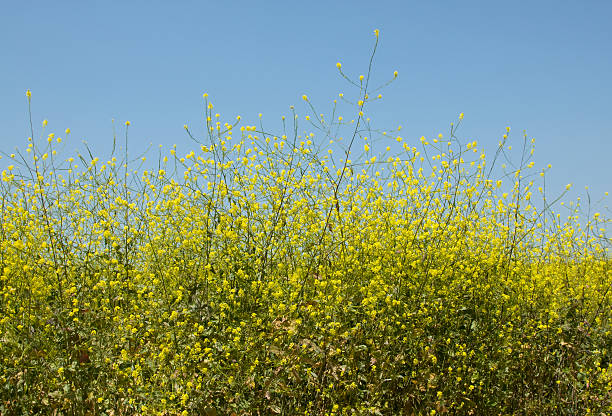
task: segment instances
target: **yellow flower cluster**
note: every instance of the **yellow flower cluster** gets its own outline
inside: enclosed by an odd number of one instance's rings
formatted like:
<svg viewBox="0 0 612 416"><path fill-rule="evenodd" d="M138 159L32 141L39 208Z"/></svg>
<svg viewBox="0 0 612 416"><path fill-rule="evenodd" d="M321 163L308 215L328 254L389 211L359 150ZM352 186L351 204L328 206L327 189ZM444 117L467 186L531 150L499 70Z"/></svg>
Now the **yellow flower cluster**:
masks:
<svg viewBox="0 0 612 416"><path fill-rule="evenodd" d="M327 119L315 113L306 121L328 135L299 134L297 115L292 133L272 134L259 127L221 122L206 94L207 143L185 132L201 146L180 158L174 149L153 168L137 171L126 156L60 158L54 147L61 139L44 141L43 149L30 143L22 164L13 156L1 176L2 212L0 252L0 376L3 413L34 412L32 402L63 413L85 408L94 413L167 414L291 413L342 415L371 413L468 414L496 405L496 412L556 413L560 405L606 413L612 405L611 308L612 264L604 228L608 220L597 214L581 227L576 211L564 222L534 180L533 163L493 176L499 170L497 156L507 153L506 135L492 161L473 142L461 143L454 125L448 138L421 138L418 148L398 135L403 151L390 153L393 137L385 132L376 139L363 114L369 98L364 84L358 82L356 117L349 124L335 114ZM349 160L357 138L364 139L364 160ZM338 131L346 126L353 135L341 152L332 153L331 145L345 146ZM358 136L366 124L369 137ZM385 152L375 151L380 140Z"/></svg>

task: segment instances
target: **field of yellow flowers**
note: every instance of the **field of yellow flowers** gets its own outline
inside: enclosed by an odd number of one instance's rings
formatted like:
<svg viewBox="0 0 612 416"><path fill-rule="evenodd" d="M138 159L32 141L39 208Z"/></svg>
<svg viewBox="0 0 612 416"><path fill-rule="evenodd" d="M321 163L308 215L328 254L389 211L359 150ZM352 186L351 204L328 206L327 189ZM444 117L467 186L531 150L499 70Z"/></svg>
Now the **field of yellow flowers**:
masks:
<svg viewBox="0 0 612 416"><path fill-rule="evenodd" d="M410 143L394 131L376 131L365 114L368 103L381 97L369 84L370 74L352 81L339 70L356 88L355 101L342 95L336 100L354 112L345 120L336 111L326 119L303 97L313 115L283 119L284 131L273 135L260 126L223 123L205 94L207 138L199 140L186 125L186 132L198 145L190 154L161 153L150 169L144 159L130 159L126 153L101 160L87 152L67 158L56 151L62 139L44 128L36 141L34 128L26 150L2 157L0 249L0 414L192 415L301 414L309 415L606 414L612 413L612 270L605 218L594 213L581 225L577 214L564 219L552 209L556 201L545 194L546 169L537 170L531 160L533 140L522 137L520 161L499 166L507 157L510 129L505 130L496 153L488 158L476 142L463 143L456 135L463 113L447 134ZM393 154L385 141L404 149ZM298 122L314 131L301 134Z"/></svg>

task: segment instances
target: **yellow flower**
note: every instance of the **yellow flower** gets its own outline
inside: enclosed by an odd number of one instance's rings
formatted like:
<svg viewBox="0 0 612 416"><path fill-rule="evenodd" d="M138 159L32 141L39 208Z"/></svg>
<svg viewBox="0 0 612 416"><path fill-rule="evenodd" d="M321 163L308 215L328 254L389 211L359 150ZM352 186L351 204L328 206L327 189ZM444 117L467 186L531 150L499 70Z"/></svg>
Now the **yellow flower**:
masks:
<svg viewBox="0 0 612 416"><path fill-rule="evenodd" d="M31 97L31 91L28 89L26 92L26 96L29 100Z"/></svg>
<svg viewBox="0 0 612 416"><path fill-rule="evenodd" d="M130 121L126 121L125 124L127 126L129 126L131 124Z"/></svg>
<svg viewBox="0 0 612 416"><path fill-rule="evenodd" d="M378 38L379 36L379 31L380 30L376 29L374 31L375 36Z"/></svg>
<svg viewBox="0 0 612 416"><path fill-rule="evenodd" d="M340 62L339 61L336 65L337 68L340 69L341 69L341 65L342 66Z"/></svg>
<svg viewBox="0 0 612 416"><path fill-rule="evenodd" d="M398 71L394 71L394 75L393 73L394 77L395 79L398 75Z"/></svg>
<svg viewBox="0 0 612 416"><path fill-rule="evenodd" d="M306 96L305 93L302 97L303 100L306 101L308 100L307 94Z"/></svg>

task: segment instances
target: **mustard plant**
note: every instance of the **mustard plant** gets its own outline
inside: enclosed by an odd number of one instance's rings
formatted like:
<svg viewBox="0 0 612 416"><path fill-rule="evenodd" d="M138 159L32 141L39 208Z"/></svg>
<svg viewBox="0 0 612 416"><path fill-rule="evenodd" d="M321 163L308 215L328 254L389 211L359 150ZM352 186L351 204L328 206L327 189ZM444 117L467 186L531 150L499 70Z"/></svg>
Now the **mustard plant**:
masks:
<svg viewBox="0 0 612 416"><path fill-rule="evenodd" d="M458 137L463 114L437 137L403 138L400 129L376 129L369 115L370 105L399 74L395 71L379 88L370 85L379 32L375 30L375 42L366 74L352 79L338 62L338 72L354 91L334 98L330 117L322 115L304 94L305 116L299 117L293 105L279 132L236 120L223 122L206 93L203 135L186 125L184 130L196 149L185 155L159 152L156 163L128 152L128 121L123 139L114 138L109 158L95 157L88 147L74 156L62 156L62 139L43 123L37 140L30 110L30 135L25 151L3 152L0 263L0 413L5 414L152 414L156 415L279 414L333 415L368 414L607 414L612 412L611 309L612 265L605 228L610 219L591 211L582 226L578 202L565 220L556 211L565 190L550 198L545 184L549 167L537 170L532 160L535 141L526 135L519 139L519 160L513 157L510 127L501 131L497 150L489 159L478 142Z"/></svg>

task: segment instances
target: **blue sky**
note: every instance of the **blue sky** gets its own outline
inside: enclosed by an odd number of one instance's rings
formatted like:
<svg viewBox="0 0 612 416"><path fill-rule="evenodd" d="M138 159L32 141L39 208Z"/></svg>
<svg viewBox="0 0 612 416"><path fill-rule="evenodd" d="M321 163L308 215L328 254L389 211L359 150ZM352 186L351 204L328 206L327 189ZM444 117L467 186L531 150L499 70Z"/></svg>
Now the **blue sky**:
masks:
<svg viewBox="0 0 612 416"><path fill-rule="evenodd" d="M300 97L306 93L316 108L327 115L337 94L354 92L338 74L335 64L340 60L346 73L353 77L365 72L374 40L373 29L380 28L380 41L374 65L374 84L390 79L394 70L400 71L398 79L383 93L385 98L370 109L373 124L385 130L402 125L402 136L417 146L419 137L445 133L461 111L466 115L459 134L464 140L476 140L492 151L508 125L517 148L524 130L536 140L536 168L552 163L547 186L553 195L561 192L568 182L575 186L567 198L584 197L584 186L589 185L593 200L599 200L606 191L611 191L612 51L612 2L606 1L456 1L339 2L314 0L306 2L270 1L260 2L204 1L6 2L0 15L0 42L2 53L0 68L0 146L4 151L25 147L29 129L25 90L32 89L34 125L48 118L48 131L61 135L68 126L72 132L65 151L79 148L85 139L99 155L110 153L114 118L120 131L125 120L130 120L130 148L141 150L150 143L189 149L193 148L182 126L188 123L196 133L202 132L203 92L207 92L225 122L240 114L247 124L255 124L262 112L266 126L277 126L281 115L289 115L289 106L294 104L299 115L308 113ZM607 198L598 208L609 215Z"/></svg>

